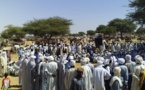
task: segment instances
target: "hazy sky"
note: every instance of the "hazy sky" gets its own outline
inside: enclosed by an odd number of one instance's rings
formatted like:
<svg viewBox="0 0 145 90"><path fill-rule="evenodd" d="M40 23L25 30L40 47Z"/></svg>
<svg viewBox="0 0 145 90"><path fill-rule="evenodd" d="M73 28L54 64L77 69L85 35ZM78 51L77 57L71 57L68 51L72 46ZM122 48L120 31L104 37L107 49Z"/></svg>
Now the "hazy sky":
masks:
<svg viewBox="0 0 145 90"><path fill-rule="evenodd" d="M72 33L76 33L80 31L95 30L98 25L102 24L106 25L109 21L115 18L120 18L124 19L130 8L128 8L129 1L127 0L1 0L0 3L0 32L4 30L5 29L4 27L10 24L14 25L15 26L21 26L25 23L31 20L36 19L48 18L52 17L57 16L72 20L73 24L70 28L70 29Z"/></svg>

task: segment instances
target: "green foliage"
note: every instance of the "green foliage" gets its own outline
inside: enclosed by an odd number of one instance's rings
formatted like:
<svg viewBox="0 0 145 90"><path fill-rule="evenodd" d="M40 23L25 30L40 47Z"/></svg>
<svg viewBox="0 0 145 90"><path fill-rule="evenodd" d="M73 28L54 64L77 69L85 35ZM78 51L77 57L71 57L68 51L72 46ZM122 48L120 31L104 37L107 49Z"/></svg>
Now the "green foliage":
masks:
<svg viewBox="0 0 145 90"><path fill-rule="evenodd" d="M131 20L136 22L137 24L141 24L141 25L145 24L145 0L130 0L130 2L129 6L132 10L129 14L128 12L127 18Z"/></svg>
<svg viewBox="0 0 145 90"><path fill-rule="evenodd" d="M25 32L21 29L23 28L11 25L6 26L6 29L2 32L1 37L6 38L12 38L14 36L17 38L21 38L25 37Z"/></svg>
<svg viewBox="0 0 145 90"><path fill-rule="evenodd" d="M135 30L136 26L135 24L128 20L124 19L120 19L116 18L116 19L111 20L108 25L109 26L111 26L115 27L117 32L124 33L133 32Z"/></svg>
<svg viewBox="0 0 145 90"><path fill-rule="evenodd" d="M95 35L95 31L93 30L88 30L87 33L89 35Z"/></svg>
<svg viewBox="0 0 145 90"><path fill-rule="evenodd" d="M117 33L116 32L116 28L112 26L106 26L106 27L101 33L105 34L109 34L109 35Z"/></svg>
<svg viewBox="0 0 145 90"><path fill-rule="evenodd" d="M78 35L81 36L85 35L85 32L78 32Z"/></svg>
<svg viewBox="0 0 145 90"><path fill-rule="evenodd" d="M72 23L71 20L69 20L59 17L51 17L53 18L44 19L40 19L38 20L34 19L34 20L24 24L24 31L25 31L30 34L35 34L33 35L38 36L53 35L63 35L68 34L70 33L70 29L69 26L73 24Z"/></svg>
<svg viewBox="0 0 145 90"><path fill-rule="evenodd" d="M99 25L96 29L96 33L100 33L106 29L106 26L104 25Z"/></svg>

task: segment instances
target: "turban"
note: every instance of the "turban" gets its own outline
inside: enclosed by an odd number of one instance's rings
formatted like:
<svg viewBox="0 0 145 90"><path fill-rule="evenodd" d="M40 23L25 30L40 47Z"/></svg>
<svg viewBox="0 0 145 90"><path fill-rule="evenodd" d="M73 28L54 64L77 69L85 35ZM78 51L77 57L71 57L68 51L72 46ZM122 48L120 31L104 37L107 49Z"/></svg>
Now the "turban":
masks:
<svg viewBox="0 0 145 90"><path fill-rule="evenodd" d="M136 61L137 64L141 64L143 62L143 58L139 55L135 57Z"/></svg>
<svg viewBox="0 0 145 90"><path fill-rule="evenodd" d="M67 59L72 60L75 58L73 56L68 56L70 57Z"/></svg>
<svg viewBox="0 0 145 90"><path fill-rule="evenodd" d="M97 63L98 65L102 65L104 61L104 58L102 57L98 57L97 60L98 58Z"/></svg>
<svg viewBox="0 0 145 90"><path fill-rule="evenodd" d="M126 54L125 59L127 62L130 61L131 61L131 55L127 55Z"/></svg>
<svg viewBox="0 0 145 90"><path fill-rule="evenodd" d="M123 58L118 58L118 62L117 60L118 64L124 64L125 63L125 59Z"/></svg>
<svg viewBox="0 0 145 90"><path fill-rule="evenodd" d="M84 65L87 63L87 59L85 58L84 57L81 61L81 64Z"/></svg>
<svg viewBox="0 0 145 90"><path fill-rule="evenodd" d="M75 60L72 60L68 63L70 63L70 66L75 66L76 62Z"/></svg>
<svg viewBox="0 0 145 90"><path fill-rule="evenodd" d="M48 56L48 61L54 61L54 57L52 56Z"/></svg>

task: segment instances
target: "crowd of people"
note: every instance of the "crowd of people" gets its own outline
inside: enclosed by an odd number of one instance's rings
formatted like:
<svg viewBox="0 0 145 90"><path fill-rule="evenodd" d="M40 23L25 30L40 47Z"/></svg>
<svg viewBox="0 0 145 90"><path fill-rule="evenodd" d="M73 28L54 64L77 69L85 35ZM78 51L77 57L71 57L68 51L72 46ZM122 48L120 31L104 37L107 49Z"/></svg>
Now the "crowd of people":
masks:
<svg viewBox="0 0 145 90"><path fill-rule="evenodd" d="M29 46L21 47L18 50L19 62L18 60L17 64L19 67L19 84L22 85L22 90L145 90L145 60L144 62L145 56L145 43L143 42L136 43L132 42L124 43L126 42L107 42L100 37L98 37L92 42L85 42L77 43L71 42L70 44L61 42L62 43L54 44L38 44L40 45L34 44ZM0 60L1 58L6 59L6 55L3 53L1 53ZM77 68L76 69L77 62L82 64ZM3 70L2 65L1 65L0 69L1 70Z"/></svg>

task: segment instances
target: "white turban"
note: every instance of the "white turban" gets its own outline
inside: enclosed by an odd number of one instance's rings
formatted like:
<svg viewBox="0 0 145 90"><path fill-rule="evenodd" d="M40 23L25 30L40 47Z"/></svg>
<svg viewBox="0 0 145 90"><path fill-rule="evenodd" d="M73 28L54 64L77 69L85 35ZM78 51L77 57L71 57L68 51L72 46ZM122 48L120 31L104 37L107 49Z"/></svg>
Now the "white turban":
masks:
<svg viewBox="0 0 145 90"><path fill-rule="evenodd" d="M141 64L143 62L143 58L139 55L135 57L136 61L137 64Z"/></svg>
<svg viewBox="0 0 145 90"><path fill-rule="evenodd" d="M90 59L87 57L86 56L87 62L90 62Z"/></svg>
<svg viewBox="0 0 145 90"><path fill-rule="evenodd" d="M102 57L98 57L97 60L98 58L97 63L98 65L102 65L104 61L104 58Z"/></svg>
<svg viewBox="0 0 145 90"><path fill-rule="evenodd" d="M75 66L76 62L75 60L72 60L69 62L70 66Z"/></svg>
<svg viewBox="0 0 145 90"><path fill-rule="evenodd" d="M131 61L131 55L127 55L126 54L125 59L127 62Z"/></svg>
<svg viewBox="0 0 145 90"><path fill-rule="evenodd" d="M118 64L124 64L125 63L125 59L123 58L118 58L118 62L117 60Z"/></svg>
<svg viewBox="0 0 145 90"><path fill-rule="evenodd" d="M75 58L73 56L69 56L68 58L69 60L73 60Z"/></svg>
<svg viewBox="0 0 145 90"><path fill-rule="evenodd" d="M81 61L81 64L84 65L87 63L87 59L85 58L84 57Z"/></svg>
<svg viewBox="0 0 145 90"><path fill-rule="evenodd" d="M48 56L48 61L54 61L54 57L52 56Z"/></svg>

